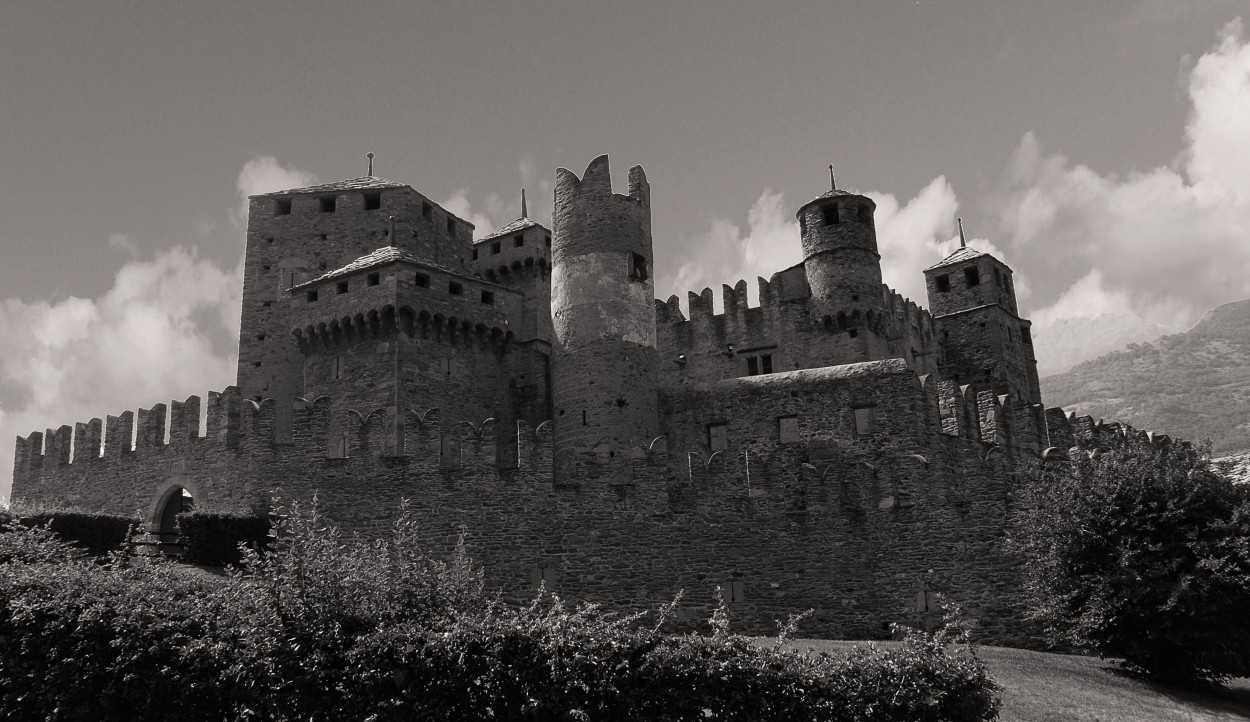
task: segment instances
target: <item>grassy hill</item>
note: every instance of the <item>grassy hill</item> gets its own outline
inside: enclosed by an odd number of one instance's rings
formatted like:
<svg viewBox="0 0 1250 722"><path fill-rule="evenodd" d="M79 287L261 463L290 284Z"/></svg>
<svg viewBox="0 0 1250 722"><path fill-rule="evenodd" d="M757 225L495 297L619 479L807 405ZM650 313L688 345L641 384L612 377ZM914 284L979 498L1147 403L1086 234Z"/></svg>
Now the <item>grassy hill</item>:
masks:
<svg viewBox="0 0 1250 722"><path fill-rule="evenodd" d="M1236 679L1224 689L1201 691L1155 684L1121 672L1110 662L1096 658L993 647L980 647L977 654L986 662L991 679L1003 687L1000 722L1120 722L1218 720L1250 720L1250 680ZM797 648L824 651L844 650L857 643L820 640L794 640L790 643Z"/></svg>
<svg viewBox="0 0 1250 722"><path fill-rule="evenodd" d="M1199 323L1186 332L1165 336L1151 343L1129 345L1127 350L1114 352L1080 364L1064 373L1041 379L1043 403L1097 419L1125 421L1140 429L1151 430L1196 441L1211 438L1216 455L1250 450L1250 299L1223 305L1208 312Z"/></svg>

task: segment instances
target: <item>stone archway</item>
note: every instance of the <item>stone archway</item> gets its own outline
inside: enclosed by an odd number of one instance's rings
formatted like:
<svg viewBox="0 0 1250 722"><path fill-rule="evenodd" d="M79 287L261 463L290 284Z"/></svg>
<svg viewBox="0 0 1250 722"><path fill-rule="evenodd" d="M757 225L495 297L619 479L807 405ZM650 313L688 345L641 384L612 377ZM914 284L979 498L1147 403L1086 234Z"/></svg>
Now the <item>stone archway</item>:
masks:
<svg viewBox="0 0 1250 722"><path fill-rule="evenodd" d="M179 539L177 523L177 515L192 510L196 496L193 489L181 483L169 483L158 495L150 510L148 520L148 531L152 551L167 556L179 557L182 549Z"/></svg>

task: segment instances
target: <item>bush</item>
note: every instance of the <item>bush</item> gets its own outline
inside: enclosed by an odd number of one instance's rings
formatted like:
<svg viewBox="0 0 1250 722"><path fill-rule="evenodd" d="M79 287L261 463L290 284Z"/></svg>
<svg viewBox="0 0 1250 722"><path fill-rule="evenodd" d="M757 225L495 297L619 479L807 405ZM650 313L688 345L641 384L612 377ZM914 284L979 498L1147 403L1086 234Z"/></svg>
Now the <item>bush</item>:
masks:
<svg viewBox="0 0 1250 722"><path fill-rule="evenodd" d="M269 538L269 519L255 515L224 512L209 512L194 511L178 514L177 519L179 537L183 550L181 560L187 563L214 566L238 565L242 559L239 544L264 550Z"/></svg>
<svg viewBox="0 0 1250 722"><path fill-rule="evenodd" d="M60 538L94 556L99 557L121 548L126 541L131 528L137 524L137 520L131 517L100 512L89 512L66 509L53 510L11 510L4 513L28 527L47 526Z"/></svg>
<svg viewBox="0 0 1250 722"><path fill-rule="evenodd" d="M1157 450L1147 445L1127 444L1104 453L1078 448L1071 464L1042 466L1026 483L1015 545L1024 562L1026 589L1033 616L1044 622L1052 642L1093 650L1104 656L1123 657L1128 666L1166 681L1218 681L1250 674L1250 486L1234 484L1211 469L1208 454L1177 443Z"/></svg>
<svg viewBox="0 0 1250 722"><path fill-rule="evenodd" d="M730 633L724 606L713 617L710 635L671 635L663 631L677 603L649 615L620 616L588 604L572 608L548 595L519 610L483 595L481 571L472 565L461 544L448 562L429 557L415 543L416 528L406 507L386 540L343 539L315 510L293 506L275 517L272 548L263 556L251 549L224 580L207 578L165 561L114 555L106 565L44 553L58 544L44 529L20 529L4 536L29 538L0 570L0 718L78 720L261 720L554 719L785 720L986 720L996 714L997 701L983 664L969 651L947 653L950 643L963 641L954 625L930 637L913 632L899 649L813 655L762 646Z"/></svg>

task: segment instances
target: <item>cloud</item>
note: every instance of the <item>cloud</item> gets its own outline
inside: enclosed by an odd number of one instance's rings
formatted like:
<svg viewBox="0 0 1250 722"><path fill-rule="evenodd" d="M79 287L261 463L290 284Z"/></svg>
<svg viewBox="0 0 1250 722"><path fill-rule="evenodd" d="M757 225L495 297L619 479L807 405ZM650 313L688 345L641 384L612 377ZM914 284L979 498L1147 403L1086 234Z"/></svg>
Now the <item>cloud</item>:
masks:
<svg viewBox="0 0 1250 722"><path fill-rule="evenodd" d="M108 242L110 248L124 252L132 258L137 258L139 254L137 248L132 240L124 234L118 233L114 233L109 237Z"/></svg>
<svg viewBox="0 0 1250 722"><path fill-rule="evenodd" d="M227 269L201 257L195 245L167 248L144 260L130 237L115 233L107 243L132 257L116 273L112 287L95 299L73 297L61 300L0 299L0 334L7 340L0 348L0 470L0 499L8 495L15 437L111 414L220 389L235 382L243 262ZM271 156L259 156L245 163L236 181L241 203L227 214L241 228L246 222L248 195L314 184L316 177L295 167L285 167Z"/></svg>
<svg viewBox="0 0 1250 722"><path fill-rule="evenodd" d="M447 210L461 218L475 225L474 238L481 238L491 233L499 226L485 213L474 211L468 197L468 189L459 189L449 198L440 204ZM498 196L493 194L486 199L486 205L498 207L500 203Z"/></svg>
<svg viewBox="0 0 1250 722"><path fill-rule="evenodd" d="M1101 174L1058 153L1048 152L1033 133L1026 134L1008 164L998 198L1005 249L1029 278L1032 314L1039 324L1106 313L1133 316L1146 323L1172 327L1194 321L1205 309L1250 295L1250 131L1250 45L1242 39L1243 27L1238 19L1224 27L1217 46L1194 63L1188 85L1191 109L1185 132L1185 150L1173 165L1121 176Z"/></svg>
<svg viewBox="0 0 1250 722"><path fill-rule="evenodd" d="M284 167L274 156L256 156L245 163L237 178L236 187L240 194L240 204L234 215L235 224L240 228L246 228L248 210L248 196L315 185L318 181L315 175L294 166Z"/></svg>

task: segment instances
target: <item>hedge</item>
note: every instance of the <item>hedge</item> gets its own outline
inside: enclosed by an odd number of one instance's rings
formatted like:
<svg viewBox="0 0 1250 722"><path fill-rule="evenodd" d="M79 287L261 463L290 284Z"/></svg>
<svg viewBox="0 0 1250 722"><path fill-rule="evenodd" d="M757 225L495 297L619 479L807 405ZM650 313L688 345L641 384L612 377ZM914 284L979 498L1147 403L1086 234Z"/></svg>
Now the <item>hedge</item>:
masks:
<svg viewBox="0 0 1250 722"><path fill-rule="evenodd" d="M126 540L129 530L138 524L138 519L115 514L71 510L9 511L0 511L0 516L7 520L16 520L26 527L42 526L50 522L51 531L68 543L98 557L119 549Z"/></svg>
<svg viewBox="0 0 1250 722"><path fill-rule="evenodd" d="M242 560L238 546L241 542L250 548L254 546L263 549L268 545L270 525L268 518L251 515L224 512L193 511L178 514L179 540L183 548L181 560L188 563L212 566L238 565Z"/></svg>

